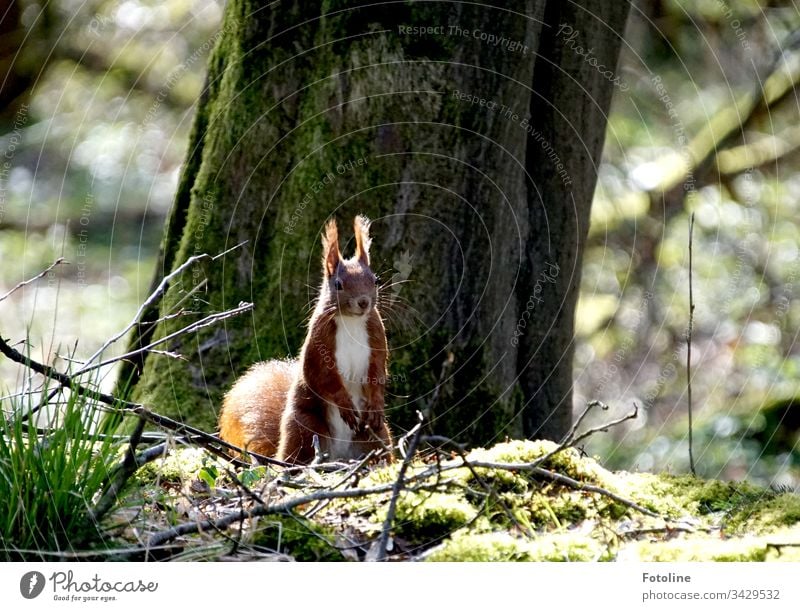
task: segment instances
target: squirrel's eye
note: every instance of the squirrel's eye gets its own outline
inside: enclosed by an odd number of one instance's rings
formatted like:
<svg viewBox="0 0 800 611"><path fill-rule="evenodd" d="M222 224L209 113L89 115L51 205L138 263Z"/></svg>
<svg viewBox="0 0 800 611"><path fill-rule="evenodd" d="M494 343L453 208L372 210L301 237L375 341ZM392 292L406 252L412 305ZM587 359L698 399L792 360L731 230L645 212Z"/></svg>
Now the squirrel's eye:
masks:
<svg viewBox="0 0 800 611"><path fill-rule="evenodd" d="M336 279L334 285L337 291L338 290L342 290L343 289L343 285L341 281L342 280Z"/></svg>

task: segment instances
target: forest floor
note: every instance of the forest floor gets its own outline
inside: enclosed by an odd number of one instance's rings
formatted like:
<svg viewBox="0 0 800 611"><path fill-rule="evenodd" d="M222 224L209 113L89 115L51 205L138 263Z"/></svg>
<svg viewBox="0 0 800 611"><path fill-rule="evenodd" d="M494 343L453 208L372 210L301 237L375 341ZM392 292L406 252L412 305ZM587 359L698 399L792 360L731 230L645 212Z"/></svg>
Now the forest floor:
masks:
<svg viewBox="0 0 800 611"><path fill-rule="evenodd" d="M198 449L181 449L138 470L123 507L110 516L122 530L118 540L122 547L151 545L153 557L184 559L286 560L315 561L383 559L380 549L386 549L386 560L413 561L800 561L800 495L741 483L706 481L687 475L611 472L573 448L542 441L509 441L490 448L454 453L449 457L423 453L412 460L374 466L357 464L287 470L265 466L233 470L231 465Z"/></svg>

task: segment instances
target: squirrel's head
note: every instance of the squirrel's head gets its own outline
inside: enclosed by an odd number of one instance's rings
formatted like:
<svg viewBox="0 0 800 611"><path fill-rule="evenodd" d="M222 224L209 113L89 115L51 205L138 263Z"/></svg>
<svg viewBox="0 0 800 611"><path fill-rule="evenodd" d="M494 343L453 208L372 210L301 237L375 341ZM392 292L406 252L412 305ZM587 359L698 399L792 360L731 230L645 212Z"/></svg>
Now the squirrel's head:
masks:
<svg viewBox="0 0 800 611"><path fill-rule="evenodd" d="M327 223L322 240L323 246L323 268L324 276L322 297L326 307L334 307L339 314L350 316L362 316L370 312L376 306L378 278L369 267L369 249L371 242L369 231L370 222L367 217L360 215L355 217L354 225L356 248L354 256L349 259L343 259L338 244L338 232L336 221L332 219Z"/></svg>

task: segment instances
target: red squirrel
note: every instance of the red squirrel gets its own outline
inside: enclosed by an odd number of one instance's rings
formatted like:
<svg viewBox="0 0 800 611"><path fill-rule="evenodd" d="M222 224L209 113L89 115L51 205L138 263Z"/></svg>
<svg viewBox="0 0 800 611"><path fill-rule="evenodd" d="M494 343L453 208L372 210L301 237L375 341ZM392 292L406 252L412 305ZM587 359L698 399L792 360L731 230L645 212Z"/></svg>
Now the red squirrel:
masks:
<svg viewBox="0 0 800 611"><path fill-rule="evenodd" d="M338 243L338 232L335 220L328 221L323 236L323 281L299 359L258 363L239 379L225 396L219 424L221 439L250 451L291 463L309 464L315 457L313 437L318 436L321 451L331 460L356 458L371 450L391 447L391 436L384 417L384 395L387 370L388 350L384 326L376 306L378 278L369 267L369 220L364 216L356 216L354 223L356 250L352 258L343 260Z"/></svg>

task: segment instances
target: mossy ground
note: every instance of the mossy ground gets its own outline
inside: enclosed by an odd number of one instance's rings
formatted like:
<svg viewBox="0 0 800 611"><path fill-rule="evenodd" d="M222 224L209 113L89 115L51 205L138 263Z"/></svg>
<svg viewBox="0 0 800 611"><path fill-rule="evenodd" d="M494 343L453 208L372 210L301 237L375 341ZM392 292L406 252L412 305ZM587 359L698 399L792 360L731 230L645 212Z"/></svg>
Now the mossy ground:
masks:
<svg viewBox="0 0 800 611"><path fill-rule="evenodd" d="M446 469L434 477L421 477L435 469L436 462L421 457L408 466L407 476L415 480L399 495L393 528L391 553L395 559L441 561L763 561L800 560L800 496L739 483L707 481L683 475L612 472L569 448L548 459L542 466L583 483L600 486L661 515L653 518L608 497L537 478L529 472L483 467L472 470L462 467ZM387 487L398 477L398 463L374 467L348 485L358 488L385 487L384 491L368 496L301 505L292 513L265 516L230 529L214 553L254 554L301 560L352 560L368 558L387 514L391 493ZM171 458L148 466L137 475L152 505L162 508L168 522L231 510L241 502L253 506L230 478L225 463L194 450L180 450ZM291 476L263 467L238 471L236 477L261 496L277 502L335 485L343 490L342 474L311 471ZM466 456L472 462L516 464L534 461L556 447L550 442L512 441L472 451ZM187 547L206 545L221 534L206 533L185 539ZM454 467L459 458L442 463Z"/></svg>

